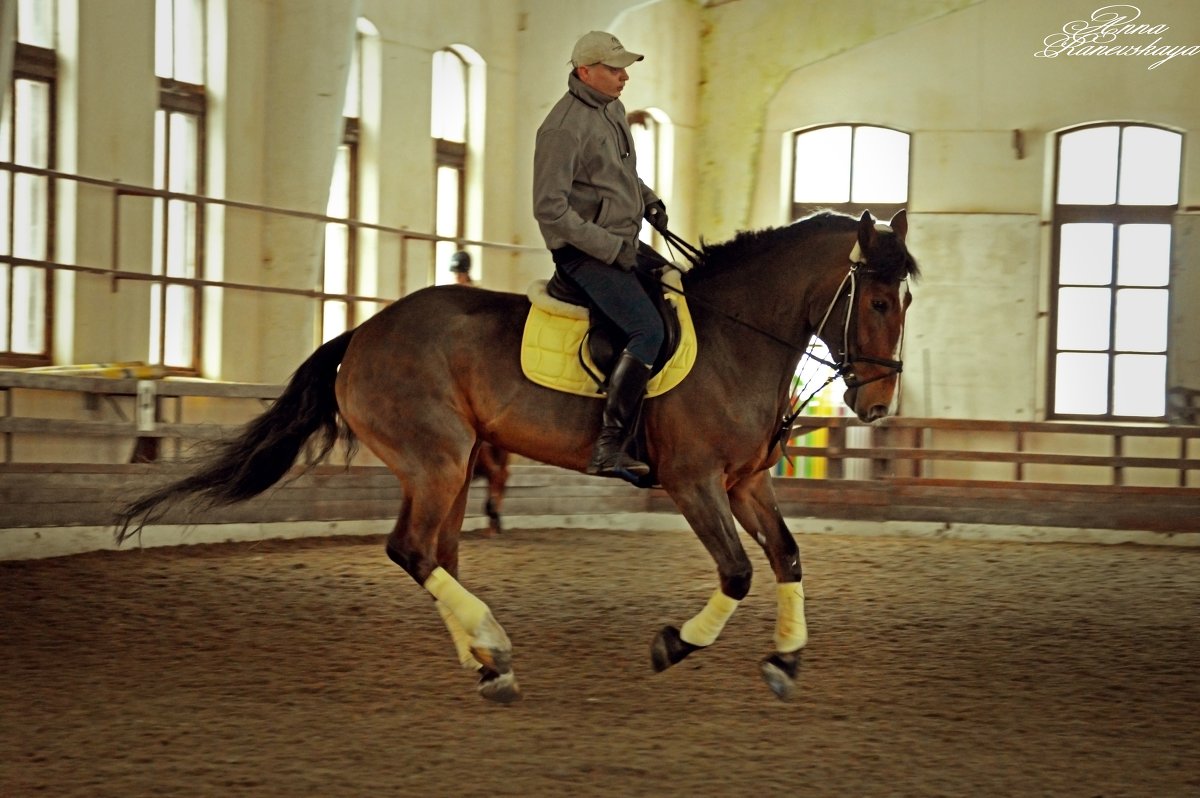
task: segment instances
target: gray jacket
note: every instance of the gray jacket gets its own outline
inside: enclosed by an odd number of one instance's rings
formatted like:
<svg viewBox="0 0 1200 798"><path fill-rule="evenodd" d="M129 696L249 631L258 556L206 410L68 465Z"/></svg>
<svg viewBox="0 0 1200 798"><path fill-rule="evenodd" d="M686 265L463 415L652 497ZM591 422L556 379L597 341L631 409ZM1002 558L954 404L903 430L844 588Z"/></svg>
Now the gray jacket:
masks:
<svg viewBox="0 0 1200 798"><path fill-rule="evenodd" d="M616 260L623 242L636 240L646 206L659 200L637 175L633 140L622 103L587 86L571 72L567 92L551 110L537 132L534 160L533 189L534 214L548 249L554 250L569 244L607 264Z"/></svg>

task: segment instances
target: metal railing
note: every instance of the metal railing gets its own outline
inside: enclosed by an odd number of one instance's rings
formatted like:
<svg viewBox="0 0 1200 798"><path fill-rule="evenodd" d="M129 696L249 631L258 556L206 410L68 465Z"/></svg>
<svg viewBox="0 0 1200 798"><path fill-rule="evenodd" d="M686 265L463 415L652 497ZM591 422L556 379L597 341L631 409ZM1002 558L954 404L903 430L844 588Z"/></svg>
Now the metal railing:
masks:
<svg viewBox="0 0 1200 798"><path fill-rule="evenodd" d="M386 297L327 293L315 288L290 287L197 278L167 277L163 275L127 271L121 268L119 227L121 222L120 204L123 197L133 197L190 202L202 209L212 206L267 214L311 221L316 223L342 225L356 231L365 230L396 236L400 242L399 262L400 297L408 292L404 282L409 260L408 243L416 241L433 245L439 242L452 242L460 246L474 246L497 251L543 253L545 248L476 239L444 236L354 219L208 196L159 189L53 170L0 162L0 170L72 182L112 190L111 247L109 267L91 266L19 257L9 254L0 254L0 262L16 266L29 266L52 271L60 270L111 277L114 289L120 281L162 282L166 279L175 284L297 296L307 298L363 302L389 302L397 297Z"/></svg>

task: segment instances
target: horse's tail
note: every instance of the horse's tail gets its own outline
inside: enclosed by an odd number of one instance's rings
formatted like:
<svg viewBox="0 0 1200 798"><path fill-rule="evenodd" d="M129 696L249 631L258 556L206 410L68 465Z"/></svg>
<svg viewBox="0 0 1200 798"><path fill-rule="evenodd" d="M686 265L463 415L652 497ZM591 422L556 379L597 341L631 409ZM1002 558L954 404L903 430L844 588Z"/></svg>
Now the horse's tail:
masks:
<svg viewBox="0 0 1200 798"><path fill-rule="evenodd" d="M117 513L115 538L118 544L139 531L144 525L162 517L168 507L189 498L200 508L234 504L258 495L279 481L293 465L312 438L310 464L317 464L328 455L339 438L338 409L334 389L337 371L355 331L351 330L323 344L293 374L283 392L266 412L247 424L234 439L215 444L210 451L200 457L194 473L127 504Z"/></svg>

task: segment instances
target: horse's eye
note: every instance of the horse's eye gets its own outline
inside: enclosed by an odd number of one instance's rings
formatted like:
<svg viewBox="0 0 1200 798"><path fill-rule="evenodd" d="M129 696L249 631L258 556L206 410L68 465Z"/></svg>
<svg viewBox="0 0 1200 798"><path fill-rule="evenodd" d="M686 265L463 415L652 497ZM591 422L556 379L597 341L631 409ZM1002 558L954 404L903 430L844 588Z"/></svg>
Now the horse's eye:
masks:
<svg viewBox="0 0 1200 798"><path fill-rule="evenodd" d="M886 313L888 309L888 303L883 300L873 300L871 304L872 308L876 311L880 313Z"/></svg>

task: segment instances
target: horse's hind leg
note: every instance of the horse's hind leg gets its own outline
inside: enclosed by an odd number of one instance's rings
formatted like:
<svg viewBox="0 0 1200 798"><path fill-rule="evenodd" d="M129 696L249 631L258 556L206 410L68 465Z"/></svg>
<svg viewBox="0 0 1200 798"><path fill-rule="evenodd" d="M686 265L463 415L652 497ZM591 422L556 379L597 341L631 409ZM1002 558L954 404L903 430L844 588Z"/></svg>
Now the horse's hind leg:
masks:
<svg viewBox="0 0 1200 798"><path fill-rule="evenodd" d="M780 513L769 474L763 471L736 485L730 492L731 507L735 516L749 534L759 542L769 560L777 581L777 625L775 635L775 653L765 658L760 664L762 675L775 694L785 700L791 698L800 664L801 651L806 644L808 635L804 607L804 593L799 550Z"/></svg>
<svg viewBox="0 0 1200 798"><path fill-rule="evenodd" d="M502 525L500 511L509 474L508 464L510 456L508 452L488 444L483 444L478 451L479 463L487 481L487 497L485 508L489 521L489 534L493 535L501 533Z"/></svg>
<svg viewBox="0 0 1200 798"><path fill-rule="evenodd" d="M483 697L502 703L508 703L521 699L520 690L512 669L502 672L489 665L484 665L476 655L477 642L447 602L438 598L435 603L454 644L460 664L467 670L477 673L479 677L478 690ZM453 579L458 579L458 551L460 532L472 479L468 478L464 482L450 514L438 539L438 562Z"/></svg>
<svg viewBox="0 0 1200 798"><path fill-rule="evenodd" d="M715 477L709 483L670 491L681 511L717 564L720 584L703 609L680 628L668 626L660 630L651 647L652 665L657 672L677 663L693 652L714 643L740 602L749 591L752 575L752 566L738 539L736 526L723 488L718 485L719 478Z"/></svg>
<svg viewBox="0 0 1200 798"><path fill-rule="evenodd" d="M447 462L438 467L431 456L426 458L420 469L405 470L388 463L401 478L404 489L404 506L395 528L387 540L386 548L388 556L434 597L463 665L480 671L480 693L488 699L508 703L521 697L512 669L511 643L486 604L461 585L457 578L457 546L469 485L468 463Z"/></svg>

